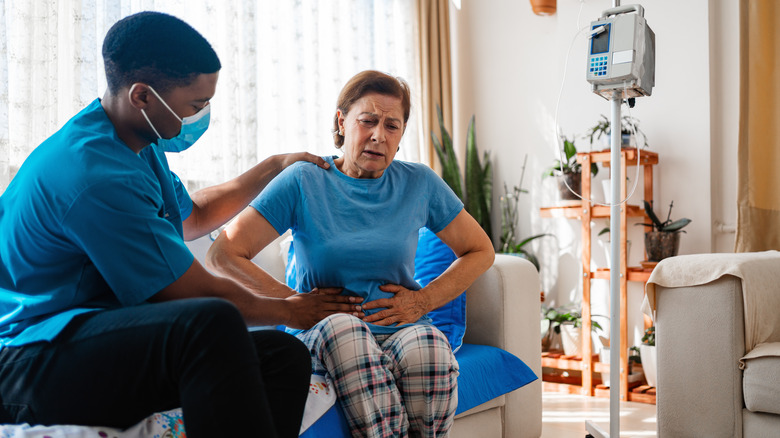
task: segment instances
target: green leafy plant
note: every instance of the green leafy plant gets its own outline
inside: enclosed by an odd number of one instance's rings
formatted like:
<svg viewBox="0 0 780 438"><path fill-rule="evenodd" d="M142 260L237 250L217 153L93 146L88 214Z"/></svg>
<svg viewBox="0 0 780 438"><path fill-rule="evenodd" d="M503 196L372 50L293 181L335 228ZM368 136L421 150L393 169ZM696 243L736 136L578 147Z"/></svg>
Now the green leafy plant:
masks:
<svg viewBox="0 0 780 438"><path fill-rule="evenodd" d="M598 122L593 127L589 128L588 132L585 136L590 142L592 144L603 136L611 134L611 122L606 116L602 114ZM638 119L626 115L621 118L621 134L630 134L641 135L644 140L645 147L649 146L646 136L640 129Z"/></svg>
<svg viewBox="0 0 780 438"><path fill-rule="evenodd" d="M502 215L501 252L509 252L511 247L515 247L515 241L517 234L516 228L518 219L519 197L522 193L528 193L528 191L518 186L514 186L511 194L504 182L504 189L505 195L500 198L501 211ZM522 183L522 175L521 177L521 185Z"/></svg>
<svg viewBox="0 0 780 438"><path fill-rule="evenodd" d="M512 245L506 245L503 252L511 254L517 254L526 259L530 261L536 268L538 272L540 269L540 264L535 254L528 250L524 248L527 244L539 238L552 235L548 233L542 233L540 234L534 235L525 239L519 243Z"/></svg>
<svg viewBox="0 0 780 438"><path fill-rule="evenodd" d="M522 188L527 158L526 154L522 168L520 182L520 186L514 186L511 193L507 187L506 183L504 183L504 189L505 195L501 197L502 226L501 243L500 251L509 254L516 254L532 262L538 271L540 270L539 260L530 250L526 249L526 245L539 238L552 235L547 233L538 234L524 239L518 243L516 240L518 234L516 229L518 218L519 198L522 193L528 193L528 191Z"/></svg>
<svg viewBox="0 0 780 438"><path fill-rule="evenodd" d="M673 201L670 203L668 215L666 220L662 222L653 211L652 204L644 200L644 210L651 221L650 225L646 223L642 224L637 224L649 227L657 231L664 232L674 232L679 231L690 223L692 219L684 218L673 221L670 219L673 206Z"/></svg>
<svg viewBox="0 0 780 438"><path fill-rule="evenodd" d="M464 204L467 212L472 215L484 230L488 236L492 238L490 211L492 196L492 169L489 154L485 151L481 161L476 140L475 116L472 116L468 127L466 143L465 178L465 193L464 193L460 168L454 149L452 139L444 124L441 108L437 104L437 115L441 133L441 141L432 131L431 136L442 167L442 178Z"/></svg>
<svg viewBox="0 0 780 438"><path fill-rule="evenodd" d="M564 145L565 162L562 163L559 159L554 160L554 165L546 169L543 174L544 177L574 173L581 173L581 165L576 159L577 151L573 137L570 141L567 137L562 137ZM599 169L596 163L591 163L591 172L595 177L598 173Z"/></svg>
<svg viewBox="0 0 780 438"><path fill-rule="evenodd" d="M642 364L640 350L638 346L633 346L629 348L629 358L628 356L629 368L634 363L638 364ZM629 375L630 374L634 371L629 371Z"/></svg>
<svg viewBox="0 0 780 438"><path fill-rule="evenodd" d="M560 326L563 324L572 324L576 327L582 327L582 316L580 312L575 310L570 310L563 308L545 308L542 317L550 321L550 330L555 332L556 334L560 334ZM598 322L591 319L591 326L593 331L599 331L603 332L603 328Z"/></svg>
<svg viewBox="0 0 780 438"><path fill-rule="evenodd" d="M644 334L641 340L643 345L655 346L655 328L656 327L652 326L646 329L645 328Z"/></svg>

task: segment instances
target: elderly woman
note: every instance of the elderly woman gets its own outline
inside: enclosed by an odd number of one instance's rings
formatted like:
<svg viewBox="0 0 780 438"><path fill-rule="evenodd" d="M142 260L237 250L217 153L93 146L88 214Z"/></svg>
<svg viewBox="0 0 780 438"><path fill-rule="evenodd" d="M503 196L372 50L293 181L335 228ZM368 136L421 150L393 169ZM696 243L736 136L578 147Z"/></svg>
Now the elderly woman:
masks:
<svg viewBox="0 0 780 438"><path fill-rule="evenodd" d="M213 268L262 294L283 298L298 293L338 293L363 297L362 314L337 314L324 319L308 330L290 330L310 348L315 372L326 374L331 379L355 437L424 436L447 436L457 405L457 384L458 366L445 335L432 325L426 314L455 298L494 262L492 242L438 175L422 164L394 160L410 114L410 93L406 81L375 71L363 71L351 79L341 91L334 120L334 141L344 154L340 157L325 157L331 168L325 169L309 163L298 163L283 171L217 239L209 252L208 263ZM413 279L418 230L427 226L454 251L458 259L436 279L422 289ZM277 281L250 261L259 251L290 228L294 238L297 283L294 290Z"/></svg>

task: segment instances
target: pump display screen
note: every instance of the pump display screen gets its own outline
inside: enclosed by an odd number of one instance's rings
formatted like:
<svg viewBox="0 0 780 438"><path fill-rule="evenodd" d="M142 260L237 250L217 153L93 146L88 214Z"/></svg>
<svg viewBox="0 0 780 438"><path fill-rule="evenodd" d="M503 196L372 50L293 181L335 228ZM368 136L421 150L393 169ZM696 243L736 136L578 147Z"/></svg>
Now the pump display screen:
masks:
<svg viewBox="0 0 780 438"><path fill-rule="evenodd" d="M603 26L607 28L591 39L591 54L595 54L604 53L609 50L609 43L611 27L611 24L607 24ZM593 26L593 30L594 29L600 26Z"/></svg>

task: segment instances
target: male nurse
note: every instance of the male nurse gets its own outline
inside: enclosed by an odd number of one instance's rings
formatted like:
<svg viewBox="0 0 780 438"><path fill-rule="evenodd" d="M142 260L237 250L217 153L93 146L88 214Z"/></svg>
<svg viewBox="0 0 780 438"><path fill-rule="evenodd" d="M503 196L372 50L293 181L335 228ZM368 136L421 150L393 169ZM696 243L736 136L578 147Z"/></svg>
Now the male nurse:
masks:
<svg viewBox="0 0 780 438"><path fill-rule="evenodd" d="M110 29L102 46L108 89L103 98L93 101L30 154L0 199L0 423L69 424L129 427L152 413L182 407L188 437L297 437L310 380L310 356L305 346L293 337L275 330L247 331L247 325L282 324L305 329L334 312L360 313L356 300L326 291L280 299L259 297L234 281L210 275L195 259L183 242L213 231L243 209L281 169L300 159L326 165L311 153L273 156L233 180L189 195L177 177L170 171L164 152L183 152L207 130L221 62L207 41L189 25L168 14L144 12L123 18Z"/></svg>

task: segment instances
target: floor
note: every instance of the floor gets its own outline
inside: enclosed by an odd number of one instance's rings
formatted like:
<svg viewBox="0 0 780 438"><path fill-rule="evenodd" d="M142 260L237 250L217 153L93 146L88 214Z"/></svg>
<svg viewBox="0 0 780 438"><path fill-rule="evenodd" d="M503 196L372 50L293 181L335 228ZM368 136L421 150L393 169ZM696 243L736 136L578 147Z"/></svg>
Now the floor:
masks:
<svg viewBox="0 0 780 438"><path fill-rule="evenodd" d="M585 421L589 420L608 433L610 428L609 423L609 399L545 392L543 396L543 419L542 438L584 438L586 434ZM651 404L631 402L622 402L620 406L620 437L627 438L637 438L656 437L656 406Z"/></svg>

